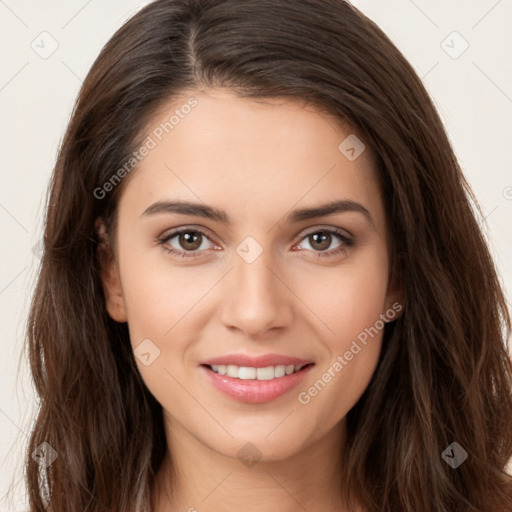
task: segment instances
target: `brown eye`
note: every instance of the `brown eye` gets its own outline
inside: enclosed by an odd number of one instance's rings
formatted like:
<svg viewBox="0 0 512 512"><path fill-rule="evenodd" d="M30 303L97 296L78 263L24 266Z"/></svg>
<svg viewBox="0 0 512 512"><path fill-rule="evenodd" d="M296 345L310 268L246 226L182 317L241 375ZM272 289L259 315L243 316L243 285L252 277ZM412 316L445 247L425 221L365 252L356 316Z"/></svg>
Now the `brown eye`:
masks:
<svg viewBox="0 0 512 512"><path fill-rule="evenodd" d="M324 231L320 231L309 236L308 238L312 247L320 251L324 251L328 249L331 244L332 240L332 235L328 232Z"/></svg>
<svg viewBox="0 0 512 512"><path fill-rule="evenodd" d="M302 242L298 246L305 244L307 247L302 247L315 254L315 256L334 256L343 253L350 247L354 245L354 239L350 238L345 232L339 229L318 229L315 231L311 231L305 234L302 240L308 243ZM339 241L333 248L332 245L337 238Z"/></svg>
<svg viewBox="0 0 512 512"><path fill-rule="evenodd" d="M178 242L181 248L190 251L197 250L201 246L202 240L202 234L192 231L186 231L188 232L183 232L178 235Z"/></svg>
<svg viewBox="0 0 512 512"><path fill-rule="evenodd" d="M181 257L196 257L207 251L204 250L214 247L214 245L206 234L199 230L186 228L180 230L176 230L170 233L163 238L159 240L159 242L167 252L174 254Z"/></svg>

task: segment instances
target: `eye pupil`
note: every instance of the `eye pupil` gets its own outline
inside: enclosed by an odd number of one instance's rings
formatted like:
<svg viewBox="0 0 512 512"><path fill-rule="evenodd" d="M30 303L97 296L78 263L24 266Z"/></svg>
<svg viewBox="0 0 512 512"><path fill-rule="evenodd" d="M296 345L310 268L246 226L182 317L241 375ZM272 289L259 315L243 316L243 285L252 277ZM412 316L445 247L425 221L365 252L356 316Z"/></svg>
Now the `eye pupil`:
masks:
<svg viewBox="0 0 512 512"><path fill-rule="evenodd" d="M326 249L330 246L331 242L331 237L332 235L328 233L320 231L309 236L312 240L313 238L314 243L319 244L321 245L319 247L317 244L317 249L321 250L325 250Z"/></svg>
<svg viewBox="0 0 512 512"><path fill-rule="evenodd" d="M193 232L185 232L180 234L179 241L181 246L185 249L196 250L200 247L201 243L201 235Z"/></svg>

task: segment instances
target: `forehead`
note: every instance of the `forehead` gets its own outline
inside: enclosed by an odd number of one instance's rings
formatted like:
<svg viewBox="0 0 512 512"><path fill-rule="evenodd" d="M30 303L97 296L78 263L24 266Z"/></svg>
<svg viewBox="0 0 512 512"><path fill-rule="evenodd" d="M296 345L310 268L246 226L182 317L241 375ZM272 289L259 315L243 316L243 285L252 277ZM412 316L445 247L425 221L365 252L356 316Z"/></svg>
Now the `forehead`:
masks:
<svg viewBox="0 0 512 512"><path fill-rule="evenodd" d="M373 157L370 150L348 126L344 128L333 117L299 101L280 98L263 100L239 97L227 90L193 91L175 98L162 107L147 126L146 140L151 148L141 160L131 176L121 199L120 208L128 202L132 211L142 212L151 201L185 199L219 205L242 216L266 214L275 221L284 211L295 207L308 206L323 202L345 199L361 202L377 217L382 216L382 206ZM354 146L357 158L353 159L354 151L347 153Z"/></svg>

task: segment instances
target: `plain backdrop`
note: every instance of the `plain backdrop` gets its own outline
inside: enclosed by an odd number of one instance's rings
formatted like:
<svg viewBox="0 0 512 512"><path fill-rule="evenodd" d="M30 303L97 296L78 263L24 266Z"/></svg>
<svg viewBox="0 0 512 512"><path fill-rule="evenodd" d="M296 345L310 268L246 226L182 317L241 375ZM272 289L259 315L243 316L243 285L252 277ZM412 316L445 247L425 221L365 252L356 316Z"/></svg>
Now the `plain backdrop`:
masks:
<svg viewBox="0 0 512 512"><path fill-rule="evenodd" d="M101 49L119 26L148 2L132 0L45 0L0 0L0 41L2 56L0 71L1 146L0 225L1 232L0 299L1 356L0 361L0 510L27 510L22 470L23 452L34 413L35 401L25 358L21 358L28 307L39 262L37 245L42 233L44 198L57 151L81 83ZM487 236L508 296L512 293L512 62L510 55L512 47L512 0L354 0L354 4L381 27L402 51L422 78L441 115L459 160L484 212ZM10 501L4 498L11 485Z"/></svg>

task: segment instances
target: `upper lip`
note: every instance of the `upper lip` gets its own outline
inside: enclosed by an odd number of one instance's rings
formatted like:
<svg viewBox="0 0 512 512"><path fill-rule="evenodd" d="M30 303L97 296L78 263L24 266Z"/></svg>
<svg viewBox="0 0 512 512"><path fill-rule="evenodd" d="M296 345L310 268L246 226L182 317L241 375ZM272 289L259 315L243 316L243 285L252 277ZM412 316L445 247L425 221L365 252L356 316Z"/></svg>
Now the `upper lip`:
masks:
<svg viewBox="0 0 512 512"><path fill-rule="evenodd" d="M312 364L312 361L290 356L275 354L267 354L259 356L252 356L241 354L228 354L203 361L201 364L206 365L235 365L241 367L246 367L263 368L271 366L287 365L301 365Z"/></svg>

